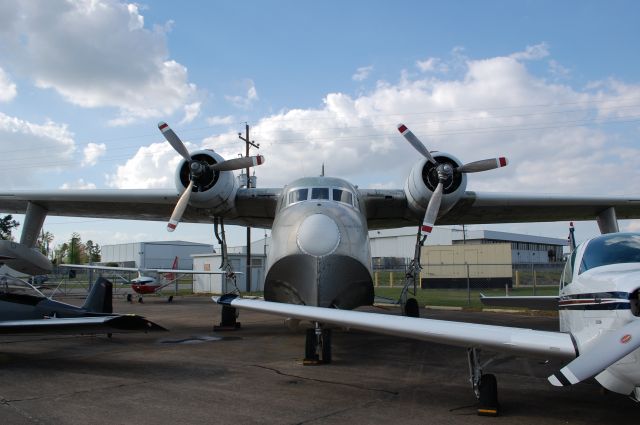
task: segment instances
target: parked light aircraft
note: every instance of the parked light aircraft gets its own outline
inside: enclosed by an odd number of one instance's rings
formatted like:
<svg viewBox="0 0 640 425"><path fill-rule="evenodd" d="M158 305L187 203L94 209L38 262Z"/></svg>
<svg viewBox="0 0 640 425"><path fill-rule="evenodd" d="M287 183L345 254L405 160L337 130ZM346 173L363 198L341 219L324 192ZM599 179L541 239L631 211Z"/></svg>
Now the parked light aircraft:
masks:
<svg viewBox="0 0 640 425"><path fill-rule="evenodd" d="M111 333L164 330L165 329L139 316L131 315L113 314L112 303L112 283L105 279L99 278L93 286L83 306L79 307L51 299L46 297L31 285L20 279L4 274L0 279L0 334L51 333L77 334L82 333Z"/></svg>
<svg viewBox="0 0 640 425"><path fill-rule="evenodd" d="M403 189L360 189L344 179L323 176L298 179L281 188L242 188L232 171L264 163L261 156L225 160L212 150L206 149L190 153L172 129L163 121L158 127L166 139L183 158L176 171L176 190L114 190L0 191L0 211L25 214L20 244L0 243L0 257L15 257L4 261L10 266L31 274L46 272L51 266L44 257L32 250L46 215L151 220L165 220L175 203L167 228L173 232L180 221L216 224L216 228L231 224L272 229L272 245L267 259L264 292L265 300L301 305L349 309L373 303L373 285L368 230L419 225L422 237L427 236L436 220L439 225L597 219L602 233L618 232L617 218L640 218L640 198L605 196L569 196L563 195L496 193L467 191L467 174L501 167L507 164L506 158L496 158L464 164L453 155L442 152L430 152L405 125L398 125L399 132L422 156L411 168ZM307 347L329 346L330 336L321 330L316 333L307 333Z"/></svg>
<svg viewBox="0 0 640 425"><path fill-rule="evenodd" d="M232 295L214 298L219 304L292 318L406 337L468 348L471 382L483 402L478 413L497 413L496 381L493 375L483 374L476 351L481 349L540 358L557 358L569 361L567 365L549 376L548 381L556 387L576 384L593 376L606 389L629 396L636 401L640 401L640 280L640 233L612 233L596 237L580 245L566 262L560 285L560 296L555 298L555 305L560 311L560 332L539 331L509 327L403 317L373 313L340 310L245 299ZM550 304L549 297L487 297L482 300L489 305L538 307Z"/></svg>
<svg viewBox="0 0 640 425"><path fill-rule="evenodd" d="M208 271L186 270L177 269L178 261L178 257L175 258L171 269L141 268L130 267L108 266L81 264L62 264L59 266L64 268L94 270L125 272L137 272L138 276L129 282L133 291L140 295L138 301L143 303L143 295L156 294L164 288L176 282L182 276L188 274L225 274L225 272L219 271ZM164 277L158 277L150 276L150 273L159 274L164 274ZM170 296L170 301L174 298Z"/></svg>

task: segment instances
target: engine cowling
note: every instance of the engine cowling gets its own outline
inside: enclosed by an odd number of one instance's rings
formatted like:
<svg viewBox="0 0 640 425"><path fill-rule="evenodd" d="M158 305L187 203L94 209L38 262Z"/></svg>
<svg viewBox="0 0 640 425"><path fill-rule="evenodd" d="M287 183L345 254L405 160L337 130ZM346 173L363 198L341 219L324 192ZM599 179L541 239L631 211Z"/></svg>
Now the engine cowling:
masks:
<svg viewBox="0 0 640 425"><path fill-rule="evenodd" d="M422 217L424 214L430 199L438 183L438 175L436 169L436 165L424 158L414 165L405 183L404 189L410 210L416 215ZM443 196L439 211L439 216L450 210L462 196L465 192L467 183L467 178L465 173L454 171L453 175L443 184ZM463 165L457 158L452 155L447 153L433 152L432 156L438 164L449 163L454 170Z"/></svg>
<svg viewBox="0 0 640 425"><path fill-rule="evenodd" d="M238 188L238 183L234 174L232 171L215 171L208 169L194 181L192 192L189 203L195 207L211 209L215 215L224 213L234 208L236 192ZM189 184L190 166L188 162L183 159L179 164L175 176L175 184L179 192L183 192ZM210 165L223 162L224 158L212 150L198 150L190 154L192 159L198 161L205 162Z"/></svg>

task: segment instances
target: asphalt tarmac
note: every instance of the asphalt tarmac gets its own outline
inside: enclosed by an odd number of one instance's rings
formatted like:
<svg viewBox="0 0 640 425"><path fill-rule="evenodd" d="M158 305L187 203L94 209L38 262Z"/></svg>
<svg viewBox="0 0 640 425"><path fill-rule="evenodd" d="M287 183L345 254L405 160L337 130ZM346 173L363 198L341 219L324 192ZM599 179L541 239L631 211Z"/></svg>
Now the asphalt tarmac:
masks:
<svg viewBox="0 0 640 425"><path fill-rule="evenodd" d="M496 374L502 412L499 418L477 417L476 400L469 384L465 349L356 331L333 331L333 364L318 366L303 366L304 330L292 331L285 327L281 318L246 312L240 312L241 330L214 334L211 326L219 321L220 308L207 297L176 297L170 305L163 298L150 296L141 304L129 304L118 298L115 302L115 311L140 314L171 330L163 333L104 336L0 337L0 424L331 424L637 424L640 420L640 406L624 396L603 392L594 380L567 388L553 388L545 378L561 365L514 357L499 357L486 368L487 372ZM439 319L468 321L551 330L557 329L557 319L516 314L424 310L422 316ZM398 312L373 309L387 315Z"/></svg>

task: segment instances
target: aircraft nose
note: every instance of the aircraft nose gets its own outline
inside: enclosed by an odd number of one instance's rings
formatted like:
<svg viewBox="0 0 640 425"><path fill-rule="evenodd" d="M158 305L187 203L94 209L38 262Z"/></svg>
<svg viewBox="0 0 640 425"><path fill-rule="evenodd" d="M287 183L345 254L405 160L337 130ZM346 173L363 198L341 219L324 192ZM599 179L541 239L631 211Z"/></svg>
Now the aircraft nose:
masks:
<svg viewBox="0 0 640 425"><path fill-rule="evenodd" d="M334 252L339 245L341 236L339 229L335 221L329 217L323 214L314 214L305 218L298 228L297 237L297 245L303 252L311 256L320 257L328 255Z"/></svg>

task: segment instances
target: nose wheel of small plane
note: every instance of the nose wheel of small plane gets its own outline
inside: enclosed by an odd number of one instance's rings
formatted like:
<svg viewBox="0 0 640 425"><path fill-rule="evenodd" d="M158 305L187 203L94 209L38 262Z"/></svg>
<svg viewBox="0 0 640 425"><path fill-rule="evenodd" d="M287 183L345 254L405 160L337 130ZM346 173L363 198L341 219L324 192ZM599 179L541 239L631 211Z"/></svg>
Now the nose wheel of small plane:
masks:
<svg viewBox="0 0 640 425"><path fill-rule="evenodd" d="M332 329L324 329L316 322L316 327L311 329L306 329L305 354L303 365L310 365L329 364L332 360L332 352L331 343Z"/></svg>
<svg viewBox="0 0 640 425"><path fill-rule="evenodd" d="M405 316L409 317L418 318L420 317L419 306L417 300L414 298L408 298L403 308L403 312Z"/></svg>

